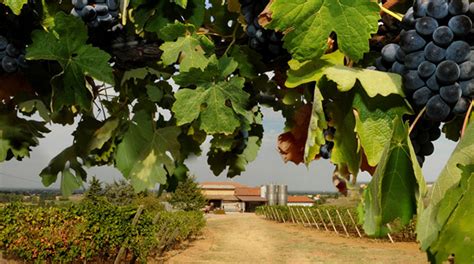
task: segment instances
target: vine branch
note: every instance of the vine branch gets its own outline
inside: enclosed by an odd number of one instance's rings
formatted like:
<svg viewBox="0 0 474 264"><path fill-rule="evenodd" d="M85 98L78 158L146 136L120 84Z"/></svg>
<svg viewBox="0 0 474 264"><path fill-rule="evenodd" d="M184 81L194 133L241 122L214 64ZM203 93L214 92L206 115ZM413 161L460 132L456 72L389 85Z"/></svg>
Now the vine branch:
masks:
<svg viewBox="0 0 474 264"><path fill-rule="evenodd" d="M471 103L468 109L464 120L463 125L461 132L461 139L464 136L465 132L466 129L469 122L469 119L471 115L471 113L473 109L474 104L474 100L471 100Z"/></svg>
<svg viewBox="0 0 474 264"><path fill-rule="evenodd" d="M411 134L411 133L425 112L426 110L426 105L419 113L411 125L409 129L409 134Z"/></svg>

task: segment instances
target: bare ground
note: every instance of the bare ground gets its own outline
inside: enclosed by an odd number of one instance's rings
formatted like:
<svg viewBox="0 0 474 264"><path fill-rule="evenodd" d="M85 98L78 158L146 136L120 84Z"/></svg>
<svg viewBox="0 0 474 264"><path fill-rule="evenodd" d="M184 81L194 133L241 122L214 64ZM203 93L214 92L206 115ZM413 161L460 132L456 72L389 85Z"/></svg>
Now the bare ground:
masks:
<svg viewBox="0 0 474 264"><path fill-rule="evenodd" d="M253 214L230 214L226 215L212 215L208 218L207 225L201 238L189 244L185 250L170 251L164 262L169 263L362 263L366 264L377 263L426 263L425 254L419 251L417 243L398 242L394 244L384 241L361 238L348 238L329 232L320 231L291 224L283 224L265 220Z"/></svg>

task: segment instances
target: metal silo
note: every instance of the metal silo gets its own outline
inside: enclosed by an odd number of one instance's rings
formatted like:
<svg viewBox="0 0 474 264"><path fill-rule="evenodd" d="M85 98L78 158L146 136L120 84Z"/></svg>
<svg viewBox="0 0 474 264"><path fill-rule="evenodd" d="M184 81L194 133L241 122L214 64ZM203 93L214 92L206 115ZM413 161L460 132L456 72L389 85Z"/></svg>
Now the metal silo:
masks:
<svg viewBox="0 0 474 264"><path fill-rule="evenodd" d="M267 190L266 194L267 194L268 205L277 205L278 201L278 199L277 186L273 184L269 184L268 186L267 184Z"/></svg>
<svg viewBox="0 0 474 264"><path fill-rule="evenodd" d="M287 205L288 195L288 187L289 186L281 184L283 185L278 185L278 204L281 205Z"/></svg>

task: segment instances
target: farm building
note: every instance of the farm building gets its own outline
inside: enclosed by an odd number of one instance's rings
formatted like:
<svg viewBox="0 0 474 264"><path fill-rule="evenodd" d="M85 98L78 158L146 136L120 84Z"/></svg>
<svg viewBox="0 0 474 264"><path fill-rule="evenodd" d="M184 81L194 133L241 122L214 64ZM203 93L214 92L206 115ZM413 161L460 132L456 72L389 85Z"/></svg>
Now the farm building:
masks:
<svg viewBox="0 0 474 264"><path fill-rule="evenodd" d="M266 204L267 200L260 196L260 187L254 188L239 183L228 181L230 182L204 182L199 185L208 202L213 204L215 208L221 208L228 212L237 212L241 211L248 212L253 212L257 206Z"/></svg>
<svg viewBox="0 0 474 264"><path fill-rule="evenodd" d="M310 198L306 196L288 196L287 205L290 206L312 206L314 205L314 201Z"/></svg>

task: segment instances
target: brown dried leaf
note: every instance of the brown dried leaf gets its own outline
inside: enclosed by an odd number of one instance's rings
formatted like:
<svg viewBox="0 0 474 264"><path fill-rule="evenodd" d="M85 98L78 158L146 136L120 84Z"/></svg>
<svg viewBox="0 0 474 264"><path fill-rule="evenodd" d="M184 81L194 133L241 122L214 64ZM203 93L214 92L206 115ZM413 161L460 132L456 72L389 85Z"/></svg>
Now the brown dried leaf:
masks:
<svg viewBox="0 0 474 264"><path fill-rule="evenodd" d="M258 23L263 27L264 27L271 22L272 18L272 13L270 9L270 7L274 0L270 0L269 2L263 11L259 14L258 19Z"/></svg>
<svg viewBox="0 0 474 264"><path fill-rule="evenodd" d="M312 108L311 103L303 106L297 110L293 119L294 122L291 131L281 134L278 138L278 149L281 155L285 162L291 161L297 164L304 162L304 152L307 136L309 123L311 118Z"/></svg>

